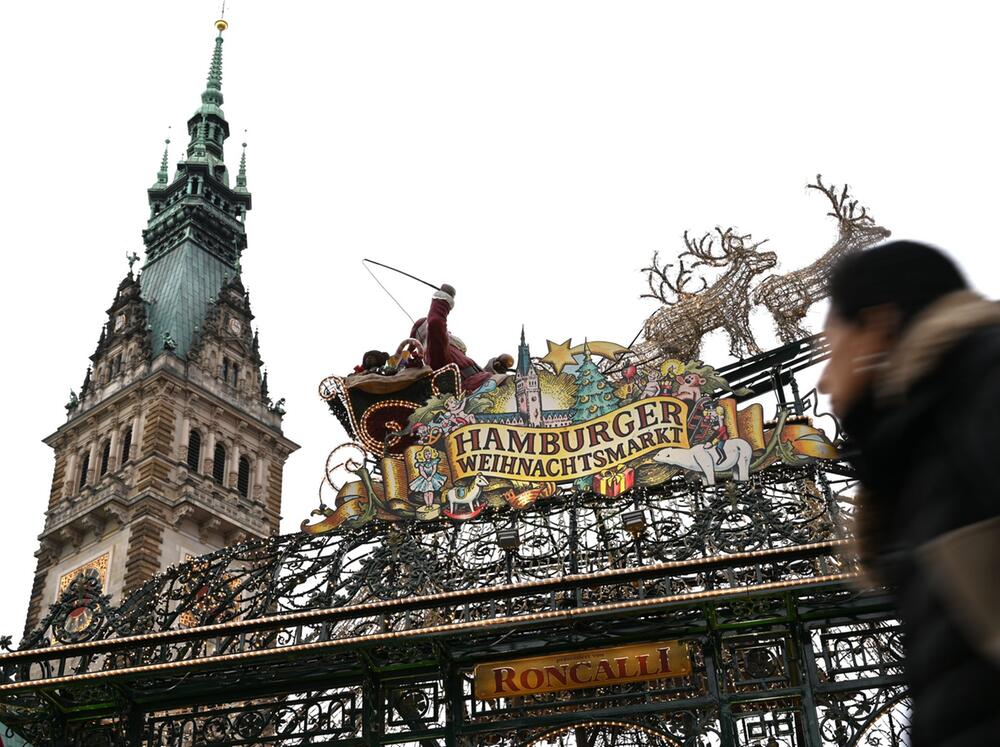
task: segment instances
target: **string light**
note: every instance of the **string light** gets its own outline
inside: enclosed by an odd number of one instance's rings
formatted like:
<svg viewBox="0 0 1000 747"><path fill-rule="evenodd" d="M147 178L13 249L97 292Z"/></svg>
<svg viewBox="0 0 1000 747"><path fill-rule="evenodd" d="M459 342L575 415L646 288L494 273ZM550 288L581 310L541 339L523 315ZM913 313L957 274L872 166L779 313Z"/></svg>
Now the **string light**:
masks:
<svg viewBox="0 0 1000 747"><path fill-rule="evenodd" d="M28 680L0 685L0 692L35 688L42 682L47 686L81 681L98 680L145 673L192 668L200 665L232 662L280 654L289 654L337 648L352 648L363 644L398 640L441 633L457 633L512 624L548 622L601 613L651 608L655 606L697 601L771 591L785 590L794 587L806 588L850 581L860 577L860 573L840 573L816 577L810 581L790 580L729 589L717 589L658 598L649 598L608 604L507 617L499 617L479 621L429 626L412 630L356 636L269 649L264 649L192 659L129 667L113 670ZM48 650L40 649L32 652L37 654Z"/></svg>
<svg viewBox="0 0 1000 747"><path fill-rule="evenodd" d="M640 569L646 576L661 571L687 571L725 561L753 560L757 561L775 559L792 554L819 555L822 550L833 550L851 545L851 540L837 539L814 543L731 553L720 555L651 564L640 568L613 568L581 574L495 586L490 590L498 594L511 591L534 590L591 580L613 580L621 576L630 576ZM385 600L352 605L338 609L356 612L383 611L402 604L459 600L476 592L463 590L410 597L404 600ZM329 614L331 608L270 616L264 620L245 622L238 621L202 626L200 632L230 630L236 627L262 627L263 623L306 621ZM0 662L13 658L21 658L42 652L61 652L92 646L95 642L89 642L0 654ZM107 640L108 645L174 638L180 636L179 632L169 630ZM201 561L202 566L208 568L207 562ZM198 567L199 560L190 561Z"/></svg>

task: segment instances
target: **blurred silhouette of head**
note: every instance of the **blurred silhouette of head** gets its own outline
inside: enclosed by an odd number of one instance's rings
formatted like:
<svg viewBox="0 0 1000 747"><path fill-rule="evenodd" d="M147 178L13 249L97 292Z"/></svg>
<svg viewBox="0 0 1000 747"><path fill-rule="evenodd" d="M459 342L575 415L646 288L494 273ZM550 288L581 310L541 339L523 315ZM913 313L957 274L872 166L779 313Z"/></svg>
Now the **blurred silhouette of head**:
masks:
<svg viewBox="0 0 1000 747"><path fill-rule="evenodd" d="M910 241L894 241L845 257L834 267L829 283L830 307L824 330L830 346L830 357L819 381L819 391L830 395L833 412L842 418L870 388L878 365L917 315L940 299L956 291L967 289L968 285L957 265L941 251L929 245Z"/></svg>

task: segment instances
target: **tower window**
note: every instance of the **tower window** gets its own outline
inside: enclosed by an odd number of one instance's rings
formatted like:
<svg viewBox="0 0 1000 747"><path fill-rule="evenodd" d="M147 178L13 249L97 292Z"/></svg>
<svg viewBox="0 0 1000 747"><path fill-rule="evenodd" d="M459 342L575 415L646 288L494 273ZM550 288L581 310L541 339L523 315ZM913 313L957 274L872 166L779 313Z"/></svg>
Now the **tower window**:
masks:
<svg viewBox="0 0 1000 747"><path fill-rule="evenodd" d="M130 425L124 431L123 436L121 454L121 464L124 465L129 460L132 442L132 426Z"/></svg>
<svg viewBox="0 0 1000 747"><path fill-rule="evenodd" d="M224 357L222 367L222 377L224 381L228 382L230 373L230 363L228 357Z"/></svg>
<svg viewBox="0 0 1000 747"><path fill-rule="evenodd" d="M89 452L83 455L81 462L78 487L81 489L86 486L89 469Z"/></svg>
<svg viewBox="0 0 1000 747"><path fill-rule="evenodd" d="M239 462L237 488L241 496L247 497L249 492L250 474L250 460L245 456L241 456Z"/></svg>
<svg viewBox="0 0 1000 747"><path fill-rule="evenodd" d="M199 467L201 455L201 438L200 433L196 430L191 430L189 436L187 455L187 464L190 470L198 473Z"/></svg>
<svg viewBox="0 0 1000 747"><path fill-rule="evenodd" d="M106 440L102 448L100 467L99 475L102 476L108 472L110 456L110 442Z"/></svg>
<svg viewBox="0 0 1000 747"><path fill-rule="evenodd" d="M225 481L226 457L226 448L221 444L217 444L214 451L213 468L213 479L222 486Z"/></svg>
<svg viewBox="0 0 1000 747"><path fill-rule="evenodd" d="M235 387L238 384L239 368L238 364L234 363L232 367L232 383Z"/></svg>

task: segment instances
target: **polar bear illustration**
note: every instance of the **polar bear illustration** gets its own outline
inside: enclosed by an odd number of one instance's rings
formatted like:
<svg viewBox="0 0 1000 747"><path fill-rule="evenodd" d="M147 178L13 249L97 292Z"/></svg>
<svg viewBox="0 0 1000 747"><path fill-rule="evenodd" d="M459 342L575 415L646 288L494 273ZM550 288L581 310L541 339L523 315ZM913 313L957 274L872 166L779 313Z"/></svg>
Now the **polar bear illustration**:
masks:
<svg viewBox="0 0 1000 747"><path fill-rule="evenodd" d="M703 483L707 485L715 485L716 471L732 470L734 479L741 482L749 480L749 470L752 454L752 445L746 440L737 438L727 440L723 444L724 459L718 464L716 447L710 444L699 444L690 448L668 447L660 450L654 457L654 461L700 473Z"/></svg>

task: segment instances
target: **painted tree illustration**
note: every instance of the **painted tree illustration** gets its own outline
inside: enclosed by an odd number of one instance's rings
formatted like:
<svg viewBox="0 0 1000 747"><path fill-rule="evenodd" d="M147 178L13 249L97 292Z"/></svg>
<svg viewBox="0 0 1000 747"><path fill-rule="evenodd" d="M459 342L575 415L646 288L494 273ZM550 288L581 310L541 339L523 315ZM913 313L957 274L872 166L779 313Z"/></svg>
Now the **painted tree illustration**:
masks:
<svg viewBox="0 0 1000 747"><path fill-rule="evenodd" d="M576 389L575 401L570 411L572 423L580 423L603 415L619 407L620 399L615 395L611 386L597 366L591 359L589 347L585 345L583 362L574 374Z"/></svg>

